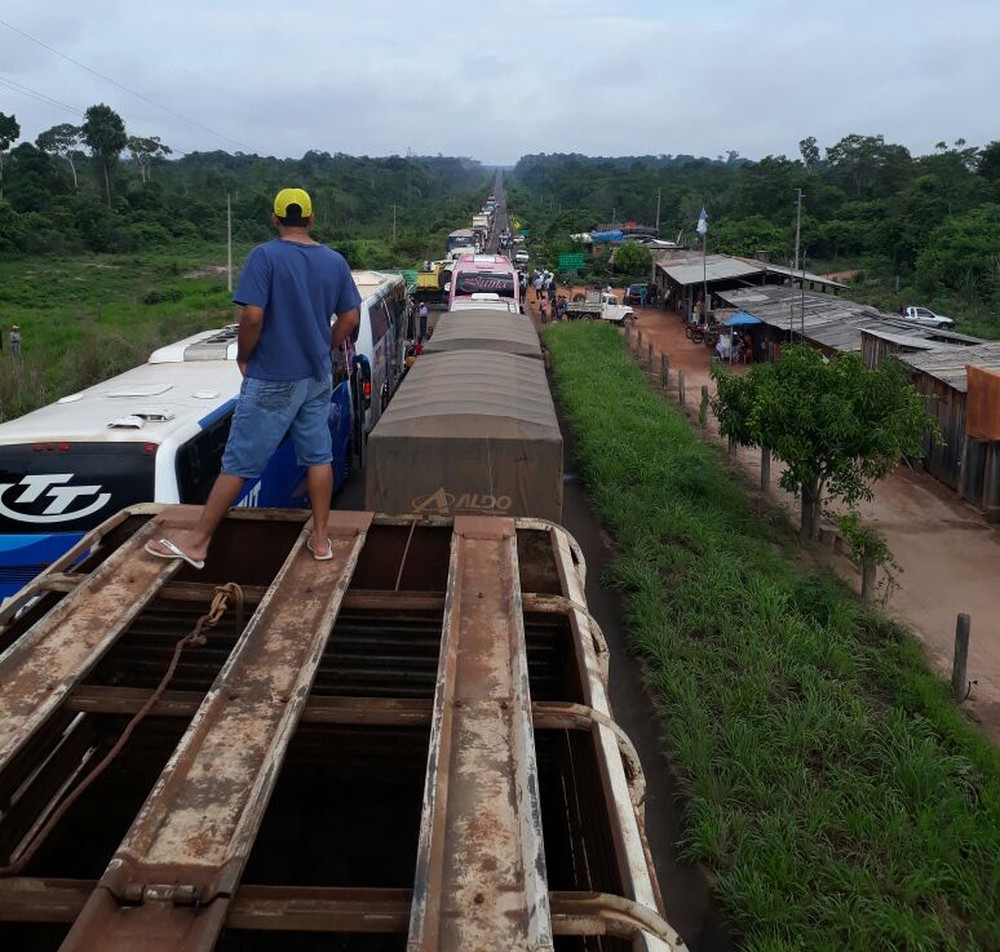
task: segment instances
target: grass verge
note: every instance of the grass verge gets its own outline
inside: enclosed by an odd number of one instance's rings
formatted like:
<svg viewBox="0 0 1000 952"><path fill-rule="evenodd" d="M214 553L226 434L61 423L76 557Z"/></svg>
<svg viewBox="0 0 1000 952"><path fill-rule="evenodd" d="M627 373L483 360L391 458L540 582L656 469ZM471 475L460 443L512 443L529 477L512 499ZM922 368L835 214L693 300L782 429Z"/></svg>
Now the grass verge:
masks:
<svg viewBox="0 0 1000 952"><path fill-rule="evenodd" d="M613 327L561 323L545 330L556 392L572 428L580 472L600 517L620 547L610 581L624 594L628 627L662 713L667 747L686 799L682 854L717 871L719 896L743 935L746 949L1000 949L1000 754L952 706L945 683L928 672L914 638L879 614L868 612L834 576L808 572L794 562L793 542L780 525L755 517L744 491L727 471L718 448L698 440L687 421L650 390Z"/></svg>
<svg viewBox="0 0 1000 952"><path fill-rule="evenodd" d="M12 418L144 362L152 350L200 330L217 327L235 319L224 271L225 247L197 246L167 255L44 257L0 261L0 331L4 336L4 347L0 362L0 421ZM22 338L22 359L16 362L10 355L7 334L12 324L20 325ZM214 269L201 267L206 260L218 262Z"/></svg>

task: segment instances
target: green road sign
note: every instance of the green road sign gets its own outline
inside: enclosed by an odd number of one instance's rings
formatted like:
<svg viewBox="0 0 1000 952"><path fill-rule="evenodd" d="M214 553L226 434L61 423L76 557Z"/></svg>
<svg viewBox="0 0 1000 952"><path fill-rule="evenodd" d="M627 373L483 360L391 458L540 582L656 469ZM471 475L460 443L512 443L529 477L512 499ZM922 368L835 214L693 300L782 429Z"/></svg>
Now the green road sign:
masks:
<svg viewBox="0 0 1000 952"><path fill-rule="evenodd" d="M564 253L559 255L558 260L558 269L561 271L578 271L583 269L585 257L584 253Z"/></svg>

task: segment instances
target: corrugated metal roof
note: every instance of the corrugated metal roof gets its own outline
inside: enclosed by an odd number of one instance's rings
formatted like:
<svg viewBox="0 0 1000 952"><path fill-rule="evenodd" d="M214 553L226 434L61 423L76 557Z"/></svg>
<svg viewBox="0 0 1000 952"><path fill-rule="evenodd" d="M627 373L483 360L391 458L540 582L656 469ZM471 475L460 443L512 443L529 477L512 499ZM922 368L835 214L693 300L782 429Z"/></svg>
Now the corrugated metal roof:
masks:
<svg viewBox="0 0 1000 952"><path fill-rule="evenodd" d="M848 285L827 277L814 273L768 263L764 267L767 272L782 275L797 281L804 278L807 283L819 284L839 289L844 289Z"/></svg>
<svg viewBox="0 0 1000 952"><path fill-rule="evenodd" d="M761 274L764 269L763 263L754 264L724 255L709 255L705 257L698 255L674 261L661 262L657 265L675 282L683 286L696 285L706 281L724 280Z"/></svg>
<svg viewBox="0 0 1000 952"><path fill-rule="evenodd" d="M698 252L656 254L656 264L675 281L682 285L694 285L706 280L728 279L764 273L778 275L797 282L804 277L805 282L838 289L846 288L845 284L818 274L751 259L718 254L710 255L705 258Z"/></svg>
<svg viewBox="0 0 1000 952"><path fill-rule="evenodd" d="M988 370L1000 371L1000 341L989 341L973 347L943 347L922 353L904 354L896 355L899 360L909 366L945 383L960 392L967 392L967 379L966 366L971 364Z"/></svg>
<svg viewBox="0 0 1000 952"><path fill-rule="evenodd" d="M745 310L770 326L803 335L807 341L844 352L861 351L861 331L873 331L896 336L907 341L933 340L938 346L946 348L975 343L978 339L913 323L880 311L873 307L826 294L784 286L768 285L714 293L732 307ZM961 346L960 351L968 351L968 346Z"/></svg>
<svg viewBox="0 0 1000 952"><path fill-rule="evenodd" d="M916 351L922 351L932 349L940 346L937 342L915 335L891 333L871 328L864 328L862 333L902 347L911 348Z"/></svg>

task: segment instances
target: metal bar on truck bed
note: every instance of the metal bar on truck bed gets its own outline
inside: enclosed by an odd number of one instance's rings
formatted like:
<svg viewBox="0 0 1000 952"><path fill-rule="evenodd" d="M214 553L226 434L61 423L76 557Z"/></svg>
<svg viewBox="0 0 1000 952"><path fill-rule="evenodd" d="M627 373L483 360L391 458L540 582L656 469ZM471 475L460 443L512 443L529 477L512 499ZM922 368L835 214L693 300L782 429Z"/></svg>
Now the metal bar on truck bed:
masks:
<svg viewBox="0 0 1000 952"><path fill-rule="evenodd" d="M228 906L251 850L322 655L363 546L371 519L371 513L333 512L329 523L334 559L320 563L305 550L305 534L299 538L231 654L65 942L63 949L132 949L141 944L145 951L211 948L223 926Z"/></svg>
<svg viewBox="0 0 1000 952"><path fill-rule="evenodd" d="M168 561L141 556L141 549L155 528L148 524L126 541L77 587L77 597L61 601L0 656L0 770L2 770L38 727L59 708L64 699L153 598L164 583L183 564L180 560Z"/></svg>
<svg viewBox="0 0 1000 952"><path fill-rule="evenodd" d="M542 950L553 948L542 837L537 767L532 727L515 524L512 520L493 517L455 517L453 537L409 933L408 952L422 952L477 949Z"/></svg>
<svg viewBox="0 0 1000 952"><path fill-rule="evenodd" d="M593 730L604 792L608 803L618 804L620 808L612 811L614 843L627 894L656 914L662 915L663 903L638 811L634 809L622 809L621 804L632 803L616 735L609 727L596 722ZM586 608L586 598L582 580L574 565L574 555L569 534L554 524L551 529L552 545L564 595L570 604L568 617L578 658L578 664L582 677L585 703L600 713L610 717L610 703L600 661L595 646L595 636L591 629L593 621Z"/></svg>

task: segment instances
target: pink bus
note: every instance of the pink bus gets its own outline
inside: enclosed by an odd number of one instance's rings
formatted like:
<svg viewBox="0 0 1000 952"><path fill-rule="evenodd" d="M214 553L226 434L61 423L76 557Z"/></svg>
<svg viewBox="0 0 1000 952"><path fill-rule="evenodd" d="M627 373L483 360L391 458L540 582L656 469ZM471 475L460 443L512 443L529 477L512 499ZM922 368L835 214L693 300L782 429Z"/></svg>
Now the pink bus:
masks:
<svg viewBox="0 0 1000 952"><path fill-rule="evenodd" d="M522 304L517 270L508 258L502 255L489 254L461 255L451 268L448 309L452 309L456 301L473 300L473 295L482 294L496 294L502 299L512 300L520 311Z"/></svg>

